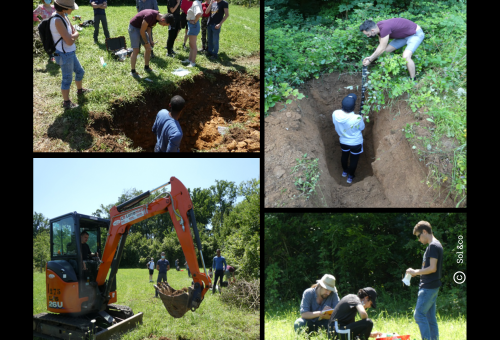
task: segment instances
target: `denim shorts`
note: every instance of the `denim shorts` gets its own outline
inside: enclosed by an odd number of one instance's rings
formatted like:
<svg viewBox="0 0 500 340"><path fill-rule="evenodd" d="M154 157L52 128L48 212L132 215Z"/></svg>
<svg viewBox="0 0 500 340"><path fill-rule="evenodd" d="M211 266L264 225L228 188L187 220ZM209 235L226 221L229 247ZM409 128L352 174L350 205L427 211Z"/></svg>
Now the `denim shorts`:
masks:
<svg viewBox="0 0 500 340"><path fill-rule="evenodd" d="M74 71L75 75L75 81L81 81L83 78L85 72L78 59L76 55L75 51L64 53L58 50L54 53L59 55L54 57L55 61L61 68L62 77L61 90L69 90L71 85Z"/></svg>
<svg viewBox="0 0 500 340"><path fill-rule="evenodd" d="M406 49L404 50L409 50L413 52L414 54L416 50L425 37L425 35L422 30L423 29L418 29L415 34L401 39L395 39L390 42L389 45L394 46L396 50L400 48L405 45L407 45Z"/></svg>
<svg viewBox="0 0 500 340"><path fill-rule="evenodd" d="M188 21L187 20L188 30L187 35L190 36L197 36L200 32L200 21L198 20L196 24L192 24Z"/></svg>
<svg viewBox="0 0 500 340"><path fill-rule="evenodd" d="M140 28L137 28L129 24L129 26L128 30L132 48L140 48L141 43L139 42L141 41ZM147 32L145 32L146 37L149 41L150 40Z"/></svg>

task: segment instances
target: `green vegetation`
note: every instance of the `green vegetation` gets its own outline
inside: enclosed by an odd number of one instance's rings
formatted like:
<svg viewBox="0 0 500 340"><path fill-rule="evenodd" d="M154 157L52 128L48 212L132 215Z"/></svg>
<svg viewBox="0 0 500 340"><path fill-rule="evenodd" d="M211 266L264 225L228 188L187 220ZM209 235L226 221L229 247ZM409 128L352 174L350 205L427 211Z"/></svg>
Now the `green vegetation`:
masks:
<svg viewBox="0 0 500 340"><path fill-rule="evenodd" d="M120 269L117 274L117 304L129 306L134 313L143 312L143 324L131 331L121 336L120 339L126 340L149 339L157 339L163 336L173 339L183 338L192 339L260 339L260 312L247 308L238 308L223 302L221 297L227 292L222 287L222 295L212 295L211 291L207 292L200 308L194 312L188 311L183 318L174 318L169 315L160 299L155 297L154 283L149 283L149 273L144 265L144 269ZM45 273L33 273L33 314L46 312ZM191 281L184 266L180 266L185 270L177 272L172 265L167 274L167 278L170 285L177 289L191 285ZM156 282L157 270L153 277Z"/></svg>
<svg viewBox="0 0 500 340"><path fill-rule="evenodd" d="M215 72L226 73L233 71L260 74L260 65L246 65L239 60L260 53L260 16L258 7L245 7L231 4L229 8L230 17L225 23L221 35L219 51L220 62L212 62L203 54L198 53L196 59L197 67L191 68L191 73L183 77L172 75L173 70L186 66L180 62L188 58L189 50L182 49L184 29L178 36L173 48L177 54L175 58L166 57L166 43L168 35L168 28L157 25L153 30L153 36L156 43L153 50L157 58L150 59L150 67L156 72L150 75L144 71L144 47L137 58L136 70L144 79L136 80L130 76L131 66L129 57L123 62L115 61L107 51L102 25L99 30L98 45L93 44L94 26L81 29L77 44L76 54L84 70L83 87L94 90L82 98L77 98L76 87L73 81L70 91L70 99L81 106L65 112L62 107L61 82L61 73L59 65L47 62L48 58L42 47L38 51L34 50L33 63L33 80L35 108L33 136L34 144L43 139L56 119L63 113L66 129L61 132L63 136L72 136L50 148L62 148L66 151L81 151L91 147L96 151L109 151L104 144L100 145L90 141L86 128L94 123L96 117L110 116L114 105L136 104L144 102L144 93L155 93L159 95L173 92L183 80L192 82L194 77L201 74L208 77ZM127 47L131 48L128 30L129 21L137 12L134 1L128 1L128 6L115 6L111 3L106 11L109 32L111 37L125 36ZM74 11L71 15L80 15L83 21L93 19L93 8L87 3L79 4L79 9ZM121 139L128 151L141 151L130 147L132 142L123 135ZM167 7L161 2L160 13L166 13ZM201 49L201 32L196 45ZM108 64L104 67L100 65L100 57ZM73 25L80 23L70 18ZM149 78L153 82L148 82L144 78Z"/></svg>
<svg viewBox="0 0 500 340"><path fill-rule="evenodd" d="M378 40L365 37L359 30L359 26L368 19L376 22L398 17L409 19L421 26L426 36L412 57L416 70L416 84L410 83L405 61L402 57L403 48L389 54L383 54L369 66L369 72L365 104L363 108L364 115L375 114L382 108L392 107L394 101L405 101L416 117L421 117L432 123L421 127L426 133L411 134L406 136L418 155L432 170L426 184L431 187L444 188L460 207L466 204L467 191L466 138L466 1L410 2L399 0L378 1L376 6L369 2L341 0L322 3L320 12L313 12L317 7L304 4L295 0L266 0L265 23L265 115L277 102L301 98L297 87L313 77L317 79L322 75L334 72L360 72L363 58L372 54L378 45ZM441 160L452 165L445 170L440 165Z"/></svg>
<svg viewBox="0 0 500 340"><path fill-rule="evenodd" d="M361 287L374 287L378 294L377 309L368 309L368 315L375 322L374 330L402 334L411 334L411 339L419 339L420 332L413 318L418 292L419 276L413 277L409 288L400 281L407 268L421 268L422 258L427 246L420 243L413 234L413 228L421 220L431 223L433 234L443 245L442 283L437 300L437 316L441 338L454 340L464 339L466 323L466 301L467 281L459 285L454 282L453 276L456 271L465 271L467 248L466 242L467 226L465 213L290 213L265 213L265 290L266 301L265 324L266 338L296 339L293 326L295 320L300 317L299 309L303 291L308 288L325 274L333 274L336 279L336 286L340 298L348 294L356 294ZM322 334L317 339L326 339L326 335ZM464 260L459 264L458 259Z"/></svg>
<svg viewBox="0 0 500 340"><path fill-rule="evenodd" d="M303 155L302 159L296 159L297 165L293 167L291 174L293 174L301 170L302 171L299 177L295 177L296 181L294 183L298 189L302 194L306 196L306 201L313 194L316 192L316 185L319 180L320 172L318 163L319 159L307 159L307 153Z"/></svg>
<svg viewBox="0 0 500 340"><path fill-rule="evenodd" d="M367 312L369 317L374 323L373 331L390 332L395 332L401 335L411 335L410 340L420 339L420 331L413 317L413 310L416 304L417 295L415 293L413 301L401 301L386 293L377 290L378 296L377 309L368 308ZM308 337L304 335L297 337L293 326L296 319L300 317L300 300L295 299L290 301L283 301L278 305L267 308L265 314L265 329L266 337L273 339L282 339L286 340L307 339ZM440 299L439 295L437 301L438 306L436 316L438 323L440 338L450 340L461 340L466 338L466 317L462 314L456 316L452 316L439 309ZM320 330L317 336L312 338L320 340L327 339L326 332ZM383 301L389 301L383 308L380 304ZM359 315L356 315L356 321L360 320ZM339 297L344 296L339 293ZM403 310L402 306L407 307Z"/></svg>

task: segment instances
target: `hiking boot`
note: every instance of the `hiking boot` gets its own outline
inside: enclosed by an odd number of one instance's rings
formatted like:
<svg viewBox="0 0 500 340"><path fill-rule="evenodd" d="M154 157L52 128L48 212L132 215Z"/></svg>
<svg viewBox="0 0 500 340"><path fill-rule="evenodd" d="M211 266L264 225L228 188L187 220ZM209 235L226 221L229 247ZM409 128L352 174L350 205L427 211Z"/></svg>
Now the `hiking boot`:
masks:
<svg viewBox="0 0 500 340"><path fill-rule="evenodd" d="M343 172L342 175L342 177L345 177L349 174L347 172Z"/></svg>
<svg viewBox="0 0 500 340"><path fill-rule="evenodd" d="M347 179L347 183L350 184L352 183L353 179L354 178L349 175Z"/></svg>
<svg viewBox="0 0 500 340"><path fill-rule="evenodd" d="M75 103L71 102L71 100L66 101L68 102L64 101L63 100L63 105L62 105L64 109L72 109L78 107L79 105Z"/></svg>
<svg viewBox="0 0 500 340"><path fill-rule="evenodd" d="M92 91L92 89L87 89L84 88L77 90L77 95L87 94L88 93Z"/></svg>

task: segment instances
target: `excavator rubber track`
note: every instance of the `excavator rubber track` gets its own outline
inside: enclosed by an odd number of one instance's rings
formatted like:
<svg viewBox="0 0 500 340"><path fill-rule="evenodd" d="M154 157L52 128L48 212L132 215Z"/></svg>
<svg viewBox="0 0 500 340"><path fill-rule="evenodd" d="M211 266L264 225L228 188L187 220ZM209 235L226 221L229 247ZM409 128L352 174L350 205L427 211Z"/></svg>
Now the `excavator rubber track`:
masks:
<svg viewBox="0 0 500 340"><path fill-rule="evenodd" d="M159 282L158 285L154 285L155 289L157 289L160 297L163 303L169 314L175 318L181 318L186 312L190 310L191 299L193 292L193 287L185 287L179 290L176 290L169 285L168 283L164 282Z"/></svg>
<svg viewBox="0 0 500 340"><path fill-rule="evenodd" d="M110 339L114 334L116 339L118 339L118 334L127 331L136 327L138 323L142 324L143 313L141 312L134 314L131 308L122 305L110 304L105 311L114 318L114 323L110 324L106 322L97 314L89 314L82 316L74 316L61 314L45 313L40 313L33 316L33 336L36 336L47 339L74 339L97 340ZM94 319L95 323L90 322Z"/></svg>

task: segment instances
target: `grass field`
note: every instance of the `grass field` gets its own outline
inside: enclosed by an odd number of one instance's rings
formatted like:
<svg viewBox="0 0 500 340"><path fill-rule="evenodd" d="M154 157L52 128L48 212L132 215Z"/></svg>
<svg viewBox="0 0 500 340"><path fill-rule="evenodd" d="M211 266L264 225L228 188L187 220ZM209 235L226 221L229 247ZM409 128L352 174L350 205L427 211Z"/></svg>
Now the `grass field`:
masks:
<svg viewBox="0 0 500 340"><path fill-rule="evenodd" d="M234 74L260 76L260 19L259 8L247 8L231 4L229 8L229 18L224 22L220 36L219 53L220 61L211 61L203 54L198 54L196 58L197 66L188 70L192 72L182 78L171 73L175 69L186 66L180 62L188 58L189 50L182 50L184 30L180 31L174 45L174 50L177 54L175 58L166 57L166 43L168 35L168 28L157 25L153 28L153 37L156 44L153 49L156 57L151 59L150 66L157 73L150 75L144 71L144 50L143 46L137 60L136 69L143 79L137 80L130 76L130 57L123 62L115 61L106 50L105 37L101 25L99 30L98 45L93 44L94 27L83 28L76 43L76 54L84 70L83 87L94 90L81 98L77 98L75 82L70 85L70 100L79 104L78 108L66 111L62 108L61 77L60 65L49 62L45 52L35 55L33 61L33 151L53 151L71 152L78 151L111 151L109 147L100 148L102 142L106 147L106 140L101 141L87 129L96 121L104 118L111 119L114 109L129 103L147 106L146 95L157 94L165 103L163 108L167 108L170 98L168 94L174 92L182 81L189 83L196 82L201 77L213 80L220 74ZM114 6L110 5L106 10L110 37L125 36L127 47L131 47L128 31L129 20L137 13L135 6ZM123 146L123 151L141 151L140 147L132 147L130 138L124 134L114 138L116 143ZM87 5L82 5L70 15L81 15L82 21L93 19L93 9ZM103 57L108 66L102 68L99 57ZM167 13L167 6L160 6L160 13ZM198 50L202 46L200 32L197 42ZM79 22L70 19L74 26ZM148 82L144 78L149 78L153 82Z"/></svg>
<svg viewBox="0 0 500 340"><path fill-rule="evenodd" d="M304 335L297 336L294 331L294 323L296 319L300 317L299 309L300 307L300 300L294 303L290 303L280 306L274 306L271 308L266 308L265 317L265 339L305 339L308 337ZM373 332L377 331L389 333L396 333L400 335L411 335L410 340L420 340L421 338L419 329L413 317L413 309L406 312L397 312L392 310L368 308L367 312L374 325ZM439 314L439 305L436 315L439 329L440 339L447 340L461 340L466 339L466 318L464 315L454 316ZM325 332L320 331L319 335L311 338L320 340L328 338ZM360 320L359 315L356 315L356 321Z"/></svg>
<svg viewBox="0 0 500 340"><path fill-rule="evenodd" d="M129 306L134 313L143 312L143 324L122 336L121 339L127 340L146 339L157 339L161 337L189 339L260 339L260 314L227 306L220 301L218 294L214 295L209 291L198 309L194 313L189 311L181 318L175 319L169 315L160 299L154 297L155 293L153 286L149 281L149 273L147 269L119 269L117 275L117 304ZM35 272L33 276L33 314L46 312L45 279L45 273ZM170 269L167 274L169 284L177 290L191 285L191 280L188 276L186 271L178 271ZM157 273L156 269L152 279L156 281Z"/></svg>

